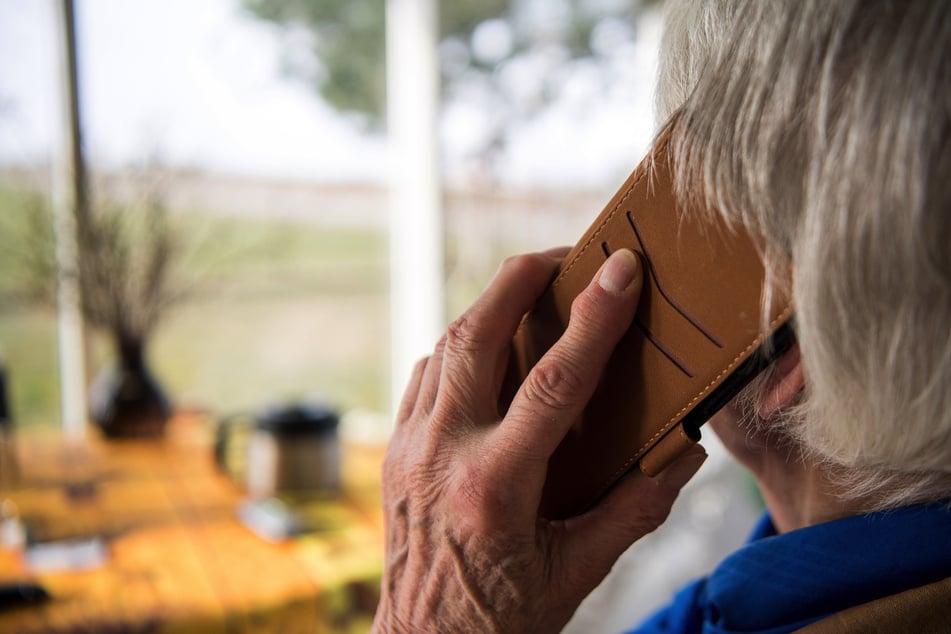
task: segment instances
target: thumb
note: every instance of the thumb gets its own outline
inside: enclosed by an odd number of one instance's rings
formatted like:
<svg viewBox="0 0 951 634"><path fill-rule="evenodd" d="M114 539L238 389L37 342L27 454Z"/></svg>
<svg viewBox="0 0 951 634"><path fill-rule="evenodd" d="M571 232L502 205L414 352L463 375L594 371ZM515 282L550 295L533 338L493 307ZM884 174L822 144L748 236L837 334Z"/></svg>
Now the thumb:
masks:
<svg viewBox="0 0 951 634"><path fill-rule="evenodd" d="M623 552L632 544L658 527L666 520L673 504L680 491L699 469L708 456L700 445L696 445L654 478L649 478L638 470L631 472L621 479L597 505L582 515L566 520L562 548L567 562L585 562L581 577L589 577L586 581L592 588L600 582Z"/></svg>

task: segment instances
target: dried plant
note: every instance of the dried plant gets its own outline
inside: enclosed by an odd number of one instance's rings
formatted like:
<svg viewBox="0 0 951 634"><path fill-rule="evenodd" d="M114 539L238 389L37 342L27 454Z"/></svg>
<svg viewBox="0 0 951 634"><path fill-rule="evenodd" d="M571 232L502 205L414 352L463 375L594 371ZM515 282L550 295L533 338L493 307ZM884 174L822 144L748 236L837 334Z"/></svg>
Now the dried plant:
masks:
<svg viewBox="0 0 951 634"><path fill-rule="evenodd" d="M167 208L158 188L151 188L138 203L126 204L110 202L100 204L85 222L80 223L79 232L82 307L86 320L93 326L110 332L120 344L146 340L170 306L181 299L182 293L174 288L171 278L171 264L180 251L181 242L169 221Z"/></svg>
<svg viewBox="0 0 951 634"><path fill-rule="evenodd" d="M88 324L108 334L119 344L145 341L171 307L185 295L174 265L183 253L183 242L180 233L170 220L159 179L153 169L127 176L132 184L123 195L101 196L83 221L78 222L77 233L82 309ZM57 271L52 213L49 198L38 187L20 189L4 189L0 207L0 304L37 303L53 306L56 301ZM102 186L99 191L113 190Z"/></svg>

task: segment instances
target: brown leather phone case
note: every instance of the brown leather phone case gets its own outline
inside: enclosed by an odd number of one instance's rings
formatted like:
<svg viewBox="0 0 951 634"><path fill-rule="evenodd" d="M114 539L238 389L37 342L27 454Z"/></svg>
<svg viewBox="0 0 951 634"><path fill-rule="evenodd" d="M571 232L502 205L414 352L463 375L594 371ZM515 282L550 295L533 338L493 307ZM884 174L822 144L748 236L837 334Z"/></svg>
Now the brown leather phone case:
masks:
<svg viewBox="0 0 951 634"><path fill-rule="evenodd" d="M635 464L650 477L657 474L700 438L699 427L791 343L791 300L779 291L772 293L766 321L762 319L765 270L751 237L741 228L722 224L714 214L687 208L678 209L673 196L665 135L656 142L653 154L644 159L562 263L552 283L522 323L514 339L508 378L509 395L565 330L572 300L587 286L608 255L616 249L627 248L638 254L644 267L643 290L634 322L616 349L587 408L551 458L540 513L544 518L563 518L585 511Z"/></svg>

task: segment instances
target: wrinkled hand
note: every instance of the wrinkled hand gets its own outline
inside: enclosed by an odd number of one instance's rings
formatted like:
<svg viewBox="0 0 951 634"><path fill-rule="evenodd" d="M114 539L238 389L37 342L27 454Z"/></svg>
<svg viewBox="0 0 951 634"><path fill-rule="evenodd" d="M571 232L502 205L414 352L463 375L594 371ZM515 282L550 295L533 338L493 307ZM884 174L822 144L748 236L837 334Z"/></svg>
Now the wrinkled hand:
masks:
<svg viewBox="0 0 951 634"><path fill-rule="evenodd" d="M512 338L519 322L545 288L558 262L553 253L522 256L506 261L484 293L448 330L431 357L418 363L402 403L384 465L384 509L386 524L386 561L374 632L557 632L630 544L663 523L678 492L706 458L701 448L694 449L653 480L635 472L627 476L593 509L569 520L549 521L536 516L549 457L585 406L612 351L633 318L642 282L638 258L628 250L615 253L572 306L568 329L525 379L504 417L499 414L498 401Z"/></svg>

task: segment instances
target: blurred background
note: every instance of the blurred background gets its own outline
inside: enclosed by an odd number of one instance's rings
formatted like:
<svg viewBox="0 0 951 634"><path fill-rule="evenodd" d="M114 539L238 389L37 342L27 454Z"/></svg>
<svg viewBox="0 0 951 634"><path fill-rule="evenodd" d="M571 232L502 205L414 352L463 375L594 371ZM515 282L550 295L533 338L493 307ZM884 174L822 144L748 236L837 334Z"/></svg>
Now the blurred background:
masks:
<svg viewBox="0 0 951 634"><path fill-rule="evenodd" d="M380 530L373 493L381 450L408 363L429 351L444 326L473 300L506 255L574 242L640 159L655 130L652 102L663 2L647 0L448 0L437 4L411 0L0 0L0 350L7 404L0 416L11 452L5 459L3 528L11 579L35 582L53 598L0 614L41 631L60 621L65 631L100 617L67 607L57 616L64 592L88 592L94 579L83 565L34 565L28 549L48 540L94 550L89 570L110 570L125 562L118 544L148 522L136 518L106 531L92 519L72 533L49 528L82 514L105 514L104 492L128 475L129 498L157 496L190 531L201 512L216 527L235 515L264 543L277 542L305 572L297 589L254 590L269 562L281 558L263 550L246 586L229 582L227 552L209 564L188 541L212 607L175 608L176 595L150 576L149 591L125 607L100 611L121 632L145 623L174 631L177 613L185 631L292 631L298 621L330 631L362 631L370 622L379 572ZM330 416L344 474L333 498L368 503L338 522L318 521L320 537L287 539L287 507L270 505L274 488L250 497L254 449L237 448L239 466L223 465L233 487L214 514L199 493L183 494L150 471L136 471L153 444L163 446L156 464L175 461L177 442L209 461L227 420L252 419L250 437L293 409L294 424L318 411ZM703 572L743 539L761 505L753 488L713 443L701 482L691 486L665 530L632 549L609 580L582 608L569 631L620 631L657 606L682 581ZM143 426L122 428L119 378L139 370L158 394ZM328 553L362 549L368 560L341 574ZM214 477L197 466L173 476L175 481ZM278 433L272 433L279 461L291 461ZM149 573L176 584L180 571ZM344 592L326 595L335 573ZM231 610L257 615L245 621L227 616ZM659 580L647 586L628 571Z"/></svg>
<svg viewBox="0 0 951 634"><path fill-rule="evenodd" d="M131 213L155 201L163 206L176 244L167 275L183 296L163 312L148 349L155 369L178 403L222 411L316 390L345 406L384 413L389 408L387 302L388 148L386 138L384 1L156 1L86 0L77 3L78 60L83 138L92 206L125 205ZM606 0L581 2L457 0L440 4L438 63L442 82L436 121L445 226L446 315L454 315L469 303L506 254L573 242L642 154L653 132L652 91L659 23L657 6ZM56 364L48 299L54 296L52 232L29 224L50 205L51 173L63 117L56 1L0 0L0 158L3 168L2 322L5 357L18 360L13 389L21 424L57 424Z"/></svg>

